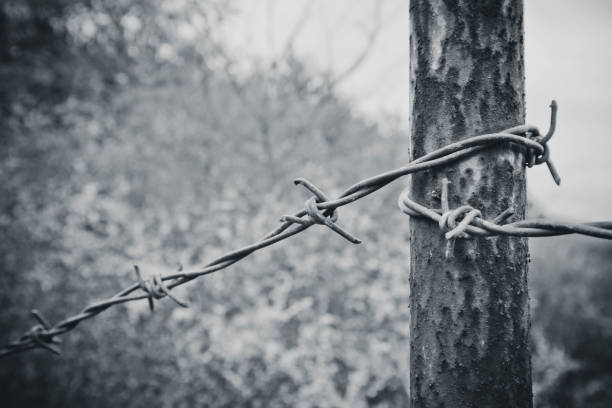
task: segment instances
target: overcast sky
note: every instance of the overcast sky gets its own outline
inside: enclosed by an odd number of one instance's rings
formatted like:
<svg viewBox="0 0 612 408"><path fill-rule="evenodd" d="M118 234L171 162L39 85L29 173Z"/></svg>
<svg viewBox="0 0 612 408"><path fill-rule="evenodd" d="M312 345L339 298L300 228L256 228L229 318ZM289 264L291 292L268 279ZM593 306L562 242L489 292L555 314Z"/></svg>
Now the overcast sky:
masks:
<svg viewBox="0 0 612 408"><path fill-rule="evenodd" d="M553 97L559 102L559 117L557 131L550 145L552 156L562 178L561 187L555 185L544 165L529 170L528 185L530 199L546 210L549 215L560 215L579 220L612 219L612 138L608 129L612 111L612 0L563 1L557 0L527 0L525 8L527 121L546 131L549 119L548 106ZM315 67L340 71L349 66L364 48L374 23L375 0L270 0L264 1L240 0L236 3L238 14L229 21L227 37L237 53L245 53L267 59L282 52L288 37L304 16L304 23L295 40L295 52ZM404 119L408 119L409 71L409 0L384 0L380 12L381 30L366 61L341 87L341 91L351 99L355 107L374 118L386 112L399 114Z"/></svg>

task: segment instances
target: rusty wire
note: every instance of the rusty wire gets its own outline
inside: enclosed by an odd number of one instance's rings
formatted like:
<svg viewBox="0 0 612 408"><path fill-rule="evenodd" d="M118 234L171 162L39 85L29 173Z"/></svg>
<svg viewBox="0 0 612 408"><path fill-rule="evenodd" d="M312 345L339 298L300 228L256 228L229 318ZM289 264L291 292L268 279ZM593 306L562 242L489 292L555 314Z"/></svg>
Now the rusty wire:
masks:
<svg viewBox="0 0 612 408"><path fill-rule="evenodd" d="M551 124L547 135L541 135L537 127L526 125L517 126L500 132L471 137L448 145L425 155L400 168L365 179L348 188L338 198L331 200L314 184L303 178L295 179L294 183L303 187L314 195L306 201L304 208L294 214L281 217L281 224L258 242L228 253L197 269L190 271L181 270L163 276L157 275L150 279L143 279L137 266L135 266L137 281L111 297L91 304L78 313L51 326L37 310L32 312L38 323L17 340L0 348L0 357L35 348L42 348L59 355L57 344L61 341L57 336L72 330L81 322L97 315L112 306L123 303L147 299L152 311L154 300L169 297L180 306L187 307L186 303L173 296L170 290L197 278L226 268L258 250L266 247L304 231L315 224L324 225L350 242L358 244L360 240L337 224L337 208L358 200L380 189L398 178L417 172L445 166L491 147L502 145L510 145L524 153L526 166L530 167L537 164L546 163L555 182L560 184L560 178L550 158L550 151L547 143L554 133L557 107L554 101L551 105ZM412 216L422 216L439 223L450 243L457 237L488 236L492 235L545 236L575 233L612 240L612 222L600 222L581 224L573 224L551 219L526 220L503 224L512 213L511 208L492 221L484 220L478 210L466 205L450 211L447 203L448 185L445 181L442 188L443 196L442 209L431 209L411 200L405 190L399 198L400 209Z"/></svg>

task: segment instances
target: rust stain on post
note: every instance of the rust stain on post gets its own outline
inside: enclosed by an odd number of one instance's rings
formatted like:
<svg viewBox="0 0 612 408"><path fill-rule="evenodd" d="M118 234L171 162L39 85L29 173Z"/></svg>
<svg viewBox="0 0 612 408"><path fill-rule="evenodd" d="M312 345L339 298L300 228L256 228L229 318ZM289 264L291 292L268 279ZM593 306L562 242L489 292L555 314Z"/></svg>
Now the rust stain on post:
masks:
<svg viewBox="0 0 612 408"><path fill-rule="evenodd" d="M414 407L444 406L449 407L528 407L532 405L527 268L528 247L526 239L511 237L460 239L456 241L453 259L445 259L446 242L440 230L427 220L411 219L410 263L411 273L411 400ZM523 0L492 1L448 0L412 0L410 5L411 23L411 157L416 158L435 149L469 136L499 130L524 123ZM447 168L413 175L410 195L428 206L440 208L440 182L445 177L450 180L449 200L451 209L467 203L482 211L484 219L492 219L509 207L513 207L517 217L523 218L526 203L524 159L519 152L504 147L496 151L489 151Z"/></svg>

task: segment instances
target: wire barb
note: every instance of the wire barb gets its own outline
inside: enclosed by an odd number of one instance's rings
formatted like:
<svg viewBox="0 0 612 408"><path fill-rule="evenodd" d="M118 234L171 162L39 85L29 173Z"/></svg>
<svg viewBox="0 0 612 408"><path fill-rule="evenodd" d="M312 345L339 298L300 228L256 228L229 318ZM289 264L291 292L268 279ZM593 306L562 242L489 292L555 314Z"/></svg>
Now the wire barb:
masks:
<svg viewBox="0 0 612 408"><path fill-rule="evenodd" d="M341 227L336 223L338 218L337 210L335 208L330 211L320 211L318 207L318 203L329 201L328 197L318 188L314 184L308 180L303 178L294 179L294 184L303 186L315 195L305 202L305 214L310 218L304 219L299 217L287 215L281 217L281 222L287 222L300 224L307 227L318 224L326 226L350 242L359 245L362 241Z"/></svg>
<svg viewBox="0 0 612 408"><path fill-rule="evenodd" d="M134 269L137 276L138 282L140 289L146 293L149 305L151 311L154 311L154 299L160 299L167 296L180 306L187 308L189 304L175 297L164 283L161 274L155 274L152 279L143 279L138 266L134 264Z"/></svg>
<svg viewBox="0 0 612 408"><path fill-rule="evenodd" d="M515 210L511 207L509 207L497 216L493 221L493 223L499 225L503 224L507 220L514 215Z"/></svg>
<svg viewBox="0 0 612 408"><path fill-rule="evenodd" d="M540 164L545 162L556 184L560 186L561 180L559 174L550 157L550 150L547 144L554 134L556 127L557 116L558 106L556 101L552 99L550 106L551 112L549 129L546 135L536 137L536 142L540 143L544 147L544 151L542 155L536 158L535 164Z"/></svg>
<svg viewBox="0 0 612 408"><path fill-rule="evenodd" d="M60 338L56 337L51 326L41 313L36 310L32 310L31 313L33 317L37 320L39 324L33 326L18 340L3 347L0 351L0 357L34 348L41 348L57 355L61 355L61 351L57 345L62 343Z"/></svg>

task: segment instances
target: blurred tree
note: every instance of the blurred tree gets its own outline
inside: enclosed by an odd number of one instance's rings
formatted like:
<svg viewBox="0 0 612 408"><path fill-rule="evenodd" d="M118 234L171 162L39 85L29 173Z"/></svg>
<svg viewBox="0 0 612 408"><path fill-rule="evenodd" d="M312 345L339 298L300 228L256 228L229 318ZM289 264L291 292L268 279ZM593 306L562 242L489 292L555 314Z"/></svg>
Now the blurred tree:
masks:
<svg viewBox="0 0 612 408"><path fill-rule="evenodd" d="M612 289L612 248L609 243L595 242L581 238L555 238L546 241L534 240L532 286L535 290L534 331L538 337L544 336L545 344L537 348L535 373L542 376L542 386L536 401L540 407L608 407L612 399L612 355L608 346L612 340L611 303L609 294ZM559 255L559 247L570 248L561 256L550 256L554 254ZM549 354L551 358L542 358L542 354Z"/></svg>
<svg viewBox="0 0 612 408"><path fill-rule="evenodd" d="M67 64L76 74L79 62L92 69L92 77L80 82L61 85L64 95L13 114L12 138L2 164L3 199L2 239L2 269L5 274L0 297L5 311L0 323L8 339L22 331L27 306L41 308L54 321L134 279L128 266L136 260L145 272L175 267L176 263L195 264L254 239L308 196L282 180L289 175L309 176L329 192L384 168L401 152L396 146L408 140L393 128L386 134L354 114L347 102L319 85L326 79L291 56L272 73L262 66L245 75L229 77L225 69L232 64L212 36L208 45L182 46L178 25L170 22L151 48L146 17L135 2L120 2L116 7L93 1L63 9L63 44L75 59L59 62L50 57L47 64ZM359 251L315 230L304 238L255 257L243 265L194 285L180 296L191 297L191 310L177 310L164 302L151 317L144 303L114 309L65 338L66 357L58 363L41 353L14 356L0 367L6 405L135 405L289 406L378 405L407 399L401 375L407 368L393 359L393 350L406 339L406 283L391 255L404 240L381 234L380 226L398 223L402 215L377 217L380 208L395 206L392 188L385 194L372 198L370 209L343 212L344 222L357 228L374 244ZM98 68L110 84L97 88L95 77ZM151 9L150 15L176 13L176 9ZM21 104L25 96L13 97L10 104ZM166 27L157 20L153 27ZM128 37L137 28L139 36Z"/></svg>

